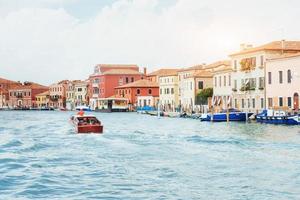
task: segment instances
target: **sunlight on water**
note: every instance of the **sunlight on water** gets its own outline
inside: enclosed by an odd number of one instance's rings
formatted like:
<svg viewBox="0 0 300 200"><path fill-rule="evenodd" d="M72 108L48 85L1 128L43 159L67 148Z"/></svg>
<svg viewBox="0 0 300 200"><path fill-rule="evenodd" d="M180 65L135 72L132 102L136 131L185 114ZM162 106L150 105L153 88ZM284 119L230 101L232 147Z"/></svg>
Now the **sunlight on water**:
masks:
<svg viewBox="0 0 300 200"><path fill-rule="evenodd" d="M0 112L0 199L38 199L42 198L51 199L260 199L300 199L300 137L299 126L290 127L286 126L263 125L254 123L208 123L190 119L182 119L160 118L132 113L119 113L107 114L95 113L104 125L104 135L81 135L75 134L68 120L72 113L66 112L13 112Z"/></svg>

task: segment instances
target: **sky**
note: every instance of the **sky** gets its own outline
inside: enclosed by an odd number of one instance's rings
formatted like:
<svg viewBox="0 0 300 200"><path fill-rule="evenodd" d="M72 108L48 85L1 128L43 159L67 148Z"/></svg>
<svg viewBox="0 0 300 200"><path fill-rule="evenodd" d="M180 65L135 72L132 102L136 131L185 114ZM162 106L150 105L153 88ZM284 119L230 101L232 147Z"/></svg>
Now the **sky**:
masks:
<svg viewBox="0 0 300 200"><path fill-rule="evenodd" d="M65 79L73 80L78 79L87 79L96 64L136 64L151 71L161 68L187 67L204 63L208 64L220 60L228 59L228 55L239 50L240 43L258 45L281 39L290 40L300 40L300 26L296 23L300 16L300 0L251 0L246 1L234 0L223 1L219 0L0 0L0 77L21 81L32 81L47 85Z"/></svg>

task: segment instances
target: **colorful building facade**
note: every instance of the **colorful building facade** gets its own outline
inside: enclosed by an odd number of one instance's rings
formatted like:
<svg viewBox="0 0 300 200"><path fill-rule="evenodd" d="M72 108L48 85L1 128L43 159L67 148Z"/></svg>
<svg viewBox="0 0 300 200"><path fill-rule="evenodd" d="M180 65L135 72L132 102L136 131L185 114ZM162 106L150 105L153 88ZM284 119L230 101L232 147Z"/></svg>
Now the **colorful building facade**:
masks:
<svg viewBox="0 0 300 200"><path fill-rule="evenodd" d="M242 45L240 51L236 53L230 55L233 70L232 75L233 85L235 90L233 91L234 107L235 107L244 111L248 111L258 113L266 107L266 99L265 80L266 74L265 67L265 63L267 59L271 59L283 55L287 55L296 53L300 51L300 42L296 41L275 41L261 46L255 47L251 45Z"/></svg>
<svg viewBox="0 0 300 200"><path fill-rule="evenodd" d="M52 84L49 89L50 95L50 101L49 103L50 107L56 108L66 108L66 92L68 85L69 81L68 80L64 80L57 83Z"/></svg>
<svg viewBox="0 0 300 200"><path fill-rule="evenodd" d="M128 103L130 104L130 109L134 109L138 107L144 106L148 106L155 107L158 102L153 101L154 98L158 99L159 95L159 87L158 83L143 79L141 80L135 81L135 82L123 85L115 88L115 97L120 98L124 98L128 99Z"/></svg>
<svg viewBox="0 0 300 200"><path fill-rule="evenodd" d="M100 64L94 67L94 72L89 78L90 91L89 92L89 102L92 109L96 109L100 107L97 102L98 99L108 98L114 95L115 93L114 89L119 86L125 85L126 84L131 83L144 78L144 74L139 71L139 67L136 65L124 65L104 64Z"/></svg>
<svg viewBox="0 0 300 200"><path fill-rule="evenodd" d="M275 109L279 109L293 111L298 112L299 108L300 98L299 99L300 91L300 54L281 56L275 58L267 60L266 65L266 88L267 108Z"/></svg>
<svg viewBox="0 0 300 200"><path fill-rule="evenodd" d="M36 95L49 90L49 88L45 86L35 83L29 82L25 82L21 85L17 85L9 89L9 107L14 108L35 108L37 107L36 100Z"/></svg>

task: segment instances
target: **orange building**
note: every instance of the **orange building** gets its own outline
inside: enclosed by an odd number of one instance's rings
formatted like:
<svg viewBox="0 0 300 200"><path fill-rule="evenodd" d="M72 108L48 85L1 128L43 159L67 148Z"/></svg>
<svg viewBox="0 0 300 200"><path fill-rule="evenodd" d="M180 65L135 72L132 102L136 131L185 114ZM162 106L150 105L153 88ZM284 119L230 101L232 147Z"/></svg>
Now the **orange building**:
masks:
<svg viewBox="0 0 300 200"><path fill-rule="evenodd" d="M158 99L159 97L159 87L158 83L147 80L140 80L121 86L115 88L115 97L120 98L126 98L131 106L131 109L138 107L148 106L155 107Z"/></svg>

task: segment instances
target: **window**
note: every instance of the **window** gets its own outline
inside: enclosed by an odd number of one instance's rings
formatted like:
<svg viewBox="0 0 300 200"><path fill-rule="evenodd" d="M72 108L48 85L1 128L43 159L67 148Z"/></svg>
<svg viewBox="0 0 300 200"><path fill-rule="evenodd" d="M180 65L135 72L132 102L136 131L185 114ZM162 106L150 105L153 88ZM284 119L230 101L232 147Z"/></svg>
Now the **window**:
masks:
<svg viewBox="0 0 300 200"><path fill-rule="evenodd" d="M268 106L270 109L273 105L273 99L272 98L268 98Z"/></svg>
<svg viewBox="0 0 300 200"><path fill-rule="evenodd" d="M250 99L247 100L248 104L248 108L250 108Z"/></svg>
<svg viewBox="0 0 300 200"><path fill-rule="evenodd" d="M134 77L131 77L131 82L134 82Z"/></svg>
<svg viewBox="0 0 300 200"><path fill-rule="evenodd" d="M288 107L290 107L291 109L292 103L292 98L290 97L287 98Z"/></svg>
<svg viewBox="0 0 300 200"><path fill-rule="evenodd" d="M139 96L140 92L140 89L137 89L137 93Z"/></svg>
<svg viewBox="0 0 300 200"><path fill-rule="evenodd" d="M162 94L162 89L160 89L160 94Z"/></svg>
<svg viewBox="0 0 300 200"><path fill-rule="evenodd" d="M167 90L167 94L169 94L169 88L167 88L166 92Z"/></svg>
<svg viewBox="0 0 300 200"><path fill-rule="evenodd" d="M272 76L271 72L268 72L268 84L271 84L272 82L272 78L271 80Z"/></svg>
<svg viewBox="0 0 300 200"><path fill-rule="evenodd" d="M234 80L234 88L237 89L237 80Z"/></svg>
<svg viewBox="0 0 300 200"><path fill-rule="evenodd" d="M235 103L235 108L237 108L238 107L237 100L238 99L234 99Z"/></svg>
<svg viewBox="0 0 300 200"><path fill-rule="evenodd" d="M261 101L260 103L261 105L261 109L265 108L264 107L264 98L261 98L260 102Z"/></svg>
<svg viewBox="0 0 300 200"><path fill-rule="evenodd" d="M283 72L281 71L279 71L279 83L282 84L283 82Z"/></svg>
<svg viewBox="0 0 300 200"><path fill-rule="evenodd" d="M231 75L228 75L228 86L231 86Z"/></svg>
<svg viewBox="0 0 300 200"><path fill-rule="evenodd" d="M279 106L282 107L283 105L283 97L279 97Z"/></svg>
<svg viewBox="0 0 300 200"><path fill-rule="evenodd" d="M152 90L150 88L148 91L148 94L152 95L150 94L152 94Z"/></svg>
<svg viewBox="0 0 300 200"><path fill-rule="evenodd" d="M217 87L217 77L215 77L215 87Z"/></svg>
<svg viewBox="0 0 300 200"><path fill-rule="evenodd" d="M198 84L198 89L203 89L203 81L199 81Z"/></svg>
<svg viewBox="0 0 300 200"><path fill-rule="evenodd" d="M244 99L242 99L242 108L244 108L245 104Z"/></svg>
<svg viewBox="0 0 300 200"><path fill-rule="evenodd" d="M126 78L126 83L130 82L129 81L129 78L127 76Z"/></svg>
<svg viewBox="0 0 300 200"><path fill-rule="evenodd" d="M264 55L260 56L260 64L262 68L264 65L264 56L262 56Z"/></svg>
<svg viewBox="0 0 300 200"><path fill-rule="evenodd" d="M224 81L223 79L224 85L225 87L226 85L226 76L224 76Z"/></svg>
<svg viewBox="0 0 300 200"><path fill-rule="evenodd" d="M262 89L264 88L264 77L259 77L259 88Z"/></svg>
<svg viewBox="0 0 300 200"><path fill-rule="evenodd" d="M287 82L290 83L291 83L292 76L291 75L291 70L288 70L287 73Z"/></svg>
<svg viewBox="0 0 300 200"><path fill-rule="evenodd" d="M171 88L171 94L174 94L174 88Z"/></svg>
<svg viewBox="0 0 300 200"><path fill-rule="evenodd" d="M82 88L78 88L78 92L81 92L82 90Z"/></svg>
<svg viewBox="0 0 300 200"><path fill-rule="evenodd" d="M237 60L234 60L234 70L237 70Z"/></svg>
<svg viewBox="0 0 300 200"><path fill-rule="evenodd" d="M253 98L252 101L252 108L255 108L255 98Z"/></svg>

